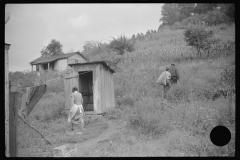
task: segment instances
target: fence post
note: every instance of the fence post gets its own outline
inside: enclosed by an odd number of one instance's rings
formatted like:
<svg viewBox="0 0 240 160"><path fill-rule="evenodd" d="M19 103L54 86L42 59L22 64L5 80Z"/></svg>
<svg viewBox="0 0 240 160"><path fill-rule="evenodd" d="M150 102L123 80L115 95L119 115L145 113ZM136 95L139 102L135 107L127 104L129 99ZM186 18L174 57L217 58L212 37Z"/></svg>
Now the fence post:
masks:
<svg viewBox="0 0 240 160"><path fill-rule="evenodd" d="M9 157L9 57L8 52L10 45L5 43L5 156L8 157Z"/></svg>
<svg viewBox="0 0 240 160"><path fill-rule="evenodd" d="M21 105L21 94L17 92L10 92L9 103L9 153L10 157L17 157L17 148L18 142L17 144L18 139L18 135L17 137L18 132L17 128L18 124L18 111Z"/></svg>

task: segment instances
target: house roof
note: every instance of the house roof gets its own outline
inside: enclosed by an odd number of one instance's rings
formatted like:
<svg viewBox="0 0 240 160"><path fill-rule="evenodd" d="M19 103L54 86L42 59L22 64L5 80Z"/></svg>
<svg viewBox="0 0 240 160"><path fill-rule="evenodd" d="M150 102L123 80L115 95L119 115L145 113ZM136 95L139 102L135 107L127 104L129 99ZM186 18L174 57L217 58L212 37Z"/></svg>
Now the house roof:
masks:
<svg viewBox="0 0 240 160"><path fill-rule="evenodd" d="M40 57L30 62L30 64L34 65L43 63L47 63L60 59L64 59L69 57L77 53L81 56L87 61L87 60L81 53L77 52L71 52L73 53L61 54L57 55L53 55L45 57Z"/></svg>
<svg viewBox="0 0 240 160"><path fill-rule="evenodd" d="M82 65L93 64L102 64L102 65L113 73L115 73L115 71L111 68L110 67L107 63L106 61L96 61L92 62L80 63L78 63L70 64L70 66L78 65Z"/></svg>

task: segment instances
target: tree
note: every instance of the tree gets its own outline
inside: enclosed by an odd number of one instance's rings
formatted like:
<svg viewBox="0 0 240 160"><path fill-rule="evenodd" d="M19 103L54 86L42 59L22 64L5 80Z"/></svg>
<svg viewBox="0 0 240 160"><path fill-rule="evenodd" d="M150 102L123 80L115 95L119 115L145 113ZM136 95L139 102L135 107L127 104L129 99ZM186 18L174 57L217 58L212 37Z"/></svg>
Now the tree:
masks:
<svg viewBox="0 0 240 160"><path fill-rule="evenodd" d="M196 4L194 8L193 13L201 14L206 13L209 11L215 10L213 9L215 8L219 5L216 3L196 3Z"/></svg>
<svg viewBox="0 0 240 160"><path fill-rule="evenodd" d="M193 3L181 3L179 4L178 5L179 14L178 17L179 21L180 21L186 18L191 16L191 14L194 10L194 8L195 4Z"/></svg>
<svg viewBox="0 0 240 160"><path fill-rule="evenodd" d="M207 24L211 26L213 25L217 25L227 22L227 16L225 15L226 14L220 11L215 9L216 10L210 11L208 12L205 17L205 20L204 20Z"/></svg>
<svg viewBox="0 0 240 160"><path fill-rule="evenodd" d="M234 21L235 23L235 4L230 4L232 3L228 4L219 4L220 10L221 12L225 13L225 15L229 17L230 21Z"/></svg>
<svg viewBox="0 0 240 160"><path fill-rule="evenodd" d="M83 49L84 54L85 53L89 53L89 51L95 48L96 47L97 47L96 43L93 41L86 41L84 44Z"/></svg>
<svg viewBox="0 0 240 160"><path fill-rule="evenodd" d="M41 51L42 58L43 57L53 55L63 54L62 51L62 46L60 42L54 39L52 40L51 40L50 44L47 45L49 46L44 46L44 47Z"/></svg>
<svg viewBox="0 0 240 160"><path fill-rule="evenodd" d="M170 25L175 24L173 23L179 21L178 17L179 13L179 11L178 4L174 3L168 3L170 4L166 3L168 4L164 4L162 8L161 15L162 13L162 17L160 19L160 23L162 20L162 26L166 25Z"/></svg>
<svg viewBox="0 0 240 160"><path fill-rule="evenodd" d="M134 51L134 45L135 41L133 40L128 40L127 37L126 37L122 35L121 36L117 38L112 38L114 39L110 42L109 47L111 49L115 51L115 53L116 51L118 55L123 55L126 51L130 52Z"/></svg>
<svg viewBox="0 0 240 160"><path fill-rule="evenodd" d="M200 58L201 56L201 51L205 51L210 49L211 45L214 41L212 38L213 36L213 31L209 30L211 31L206 30L204 27L200 26L190 26L189 28L185 30L184 34L184 38L188 45L193 47L197 50L197 54Z"/></svg>

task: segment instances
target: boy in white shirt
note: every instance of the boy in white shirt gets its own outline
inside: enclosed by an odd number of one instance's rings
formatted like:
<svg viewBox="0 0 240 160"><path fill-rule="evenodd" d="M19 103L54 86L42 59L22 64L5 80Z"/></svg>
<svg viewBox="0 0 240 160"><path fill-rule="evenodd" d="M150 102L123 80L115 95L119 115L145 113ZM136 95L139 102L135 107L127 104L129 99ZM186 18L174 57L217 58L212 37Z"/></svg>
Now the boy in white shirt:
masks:
<svg viewBox="0 0 240 160"><path fill-rule="evenodd" d="M166 98L166 94L168 90L169 90L171 85L170 81L171 77L171 72L170 74L169 69L170 68L166 67L166 71L163 72L160 76L157 81L157 83L163 85L163 98Z"/></svg>

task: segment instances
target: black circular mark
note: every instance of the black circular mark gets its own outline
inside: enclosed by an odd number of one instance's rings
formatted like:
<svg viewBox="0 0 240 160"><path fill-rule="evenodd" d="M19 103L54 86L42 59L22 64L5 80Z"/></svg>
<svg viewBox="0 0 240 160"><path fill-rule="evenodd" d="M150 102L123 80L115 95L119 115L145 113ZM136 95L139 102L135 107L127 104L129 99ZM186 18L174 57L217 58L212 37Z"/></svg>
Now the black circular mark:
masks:
<svg viewBox="0 0 240 160"><path fill-rule="evenodd" d="M210 137L211 140L214 145L219 146L223 146L229 143L231 138L231 134L229 129L227 127L223 126L217 126L215 127L211 130Z"/></svg>

